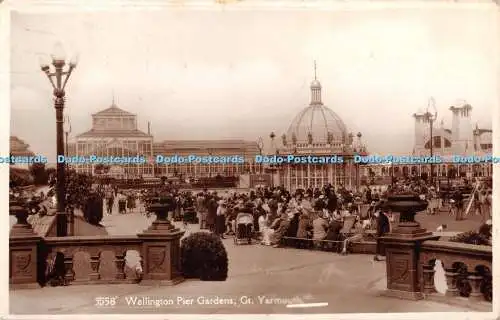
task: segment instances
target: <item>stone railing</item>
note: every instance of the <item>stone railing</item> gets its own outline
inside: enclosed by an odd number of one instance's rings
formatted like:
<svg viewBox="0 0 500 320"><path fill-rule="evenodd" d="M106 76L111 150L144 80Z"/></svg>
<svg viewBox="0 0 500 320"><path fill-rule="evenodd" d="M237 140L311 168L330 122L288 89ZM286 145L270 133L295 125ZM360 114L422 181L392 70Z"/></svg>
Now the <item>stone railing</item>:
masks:
<svg viewBox="0 0 500 320"><path fill-rule="evenodd" d="M147 285L170 285L182 281L180 263L180 239L184 233L170 224L166 219L165 207L161 205L156 205L157 218L147 230L135 236L86 236L64 237L42 237L34 233L27 220L28 213L24 208L11 206L10 214L17 216L17 224L12 227L9 240L9 251L10 263L9 282L11 288L35 288L56 281L58 285L108 283L139 283Z"/></svg>
<svg viewBox="0 0 500 320"><path fill-rule="evenodd" d="M387 273L387 289L383 294L387 296L414 300L425 299L436 299L448 303L456 303L483 311L492 309L491 300L492 246L475 245L446 241L438 241L440 236L427 231L414 219L415 211L405 211L405 206L410 208L418 206L420 200L410 199L405 195L400 199L394 198L392 205L405 213L405 217L391 232L380 239L386 257ZM441 266L444 270L443 288L439 294L435 284L435 270L440 270ZM436 261L440 261L441 265L436 265ZM425 210L423 205L419 210Z"/></svg>
<svg viewBox="0 0 500 320"><path fill-rule="evenodd" d="M492 246L476 245L445 241L437 241L439 237L431 234L417 234L405 237L396 233L391 233L381 239L385 249L387 269L387 289L383 295L412 300L427 299L448 303L457 304L481 311L491 311L492 291ZM439 292L435 282L438 278L437 270L444 271L444 278L439 278L441 284Z"/></svg>
<svg viewBox="0 0 500 320"><path fill-rule="evenodd" d="M141 255L142 241L139 237L95 236L79 236L75 237L48 237L41 240L39 244L39 275L43 277L41 282L44 283L50 279L44 279L50 264L57 268L56 258L64 262L64 274L63 279L65 284L74 283L112 283L135 282L140 280L139 272L133 272L133 271L142 269L142 259ZM136 253L134 259L130 259L130 255L126 253Z"/></svg>
<svg viewBox="0 0 500 320"><path fill-rule="evenodd" d="M422 243L420 250L420 269L422 277L422 292L426 298L453 297L467 297L470 303L485 301L491 302L492 296L492 246L476 245L444 241L435 241L429 240ZM445 295L437 293L434 282L435 276L435 263L439 259L445 272L447 288Z"/></svg>

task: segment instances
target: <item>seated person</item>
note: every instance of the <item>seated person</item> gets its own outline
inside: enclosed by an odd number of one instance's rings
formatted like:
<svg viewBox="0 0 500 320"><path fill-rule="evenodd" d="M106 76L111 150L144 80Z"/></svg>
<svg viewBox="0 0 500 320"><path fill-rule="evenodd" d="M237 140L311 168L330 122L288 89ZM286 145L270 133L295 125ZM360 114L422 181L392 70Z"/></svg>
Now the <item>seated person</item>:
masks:
<svg viewBox="0 0 500 320"><path fill-rule="evenodd" d="M235 229L236 219L236 213L234 209L235 208L228 208L227 214L226 217L226 235L234 235L235 233L236 227Z"/></svg>
<svg viewBox="0 0 500 320"><path fill-rule="evenodd" d="M285 233L285 237L296 238L297 236L299 225L299 219L301 214L299 210L296 210L293 214L292 218L291 218L289 226ZM287 245L296 246L299 242L295 240L297 239L286 239L287 243Z"/></svg>
<svg viewBox="0 0 500 320"><path fill-rule="evenodd" d="M328 242L326 243L326 247L330 249L337 247L335 242L332 241L338 241L340 237L340 231L342 230L343 226L343 225L342 221L338 220L332 219L329 224L327 228L327 233L325 239L326 240L331 241L333 242Z"/></svg>
<svg viewBox="0 0 500 320"><path fill-rule="evenodd" d="M277 228L278 228L282 220L282 216L273 219L271 222L270 218L271 220L273 216L270 212L267 217L267 220L270 222L269 227L265 228L262 232L262 239L261 244L266 245L271 245L271 240L272 236Z"/></svg>
<svg viewBox="0 0 500 320"><path fill-rule="evenodd" d="M269 227L268 222L268 212L265 212L259 216L258 219L259 229L261 233L267 228Z"/></svg>
<svg viewBox="0 0 500 320"><path fill-rule="evenodd" d="M289 227L291 218L289 218L287 213L283 212L281 216L279 223L276 227L275 231L272 233L271 242L275 248L279 247L280 242L282 238L285 234Z"/></svg>
<svg viewBox="0 0 500 320"><path fill-rule="evenodd" d="M327 220L323 217L322 212L315 211L317 212L314 213L316 217L312 222L313 226L313 241L316 247L322 247L322 240L325 240L326 236L327 236L328 224Z"/></svg>
<svg viewBox="0 0 500 320"><path fill-rule="evenodd" d="M347 253L347 248L349 244L355 241L359 241L362 240L366 230L370 227L361 220L358 220L355 225L354 228L354 234L350 236L346 239L343 242L343 246L341 254L346 255Z"/></svg>
<svg viewBox="0 0 500 320"><path fill-rule="evenodd" d="M343 226L343 225L342 221L333 219L330 223L329 223L327 231L327 236L326 234L325 240L333 241L337 241L339 237L340 231L342 230Z"/></svg>
<svg viewBox="0 0 500 320"><path fill-rule="evenodd" d="M479 227L478 233L488 239L490 245L492 245L492 220L490 219L483 224Z"/></svg>

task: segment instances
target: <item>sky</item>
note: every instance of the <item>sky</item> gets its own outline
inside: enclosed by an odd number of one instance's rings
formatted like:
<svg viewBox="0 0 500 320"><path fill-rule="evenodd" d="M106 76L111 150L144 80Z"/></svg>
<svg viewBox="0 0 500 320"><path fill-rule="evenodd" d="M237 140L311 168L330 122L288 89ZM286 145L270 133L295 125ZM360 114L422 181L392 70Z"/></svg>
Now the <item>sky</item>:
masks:
<svg viewBox="0 0 500 320"><path fill-rule="evenodd" d="M70 138L91 128L91 114L109 107L113 98L119 107L138 115L139 128L146 132L149 120L155 141L201 139L241 139L256 141L262 136L267 143L270 131L279 136L286 132L295 115L308 105L310 98L309 84L314 79L313 60L317 62L317 73L323 87L323 102L341 117L351 133L362 132L364 142L372 153L408 154L412 152L414 134L412 114L427 107L429 96L435 98L439 121L451 126L450 106L464 100L473 105L472 120L484 128L492 128L492 109L498 107L498 43L500 38L497 11L483 7L474 8L451 7L436 8L338 11L303 10L215 10L173 9L157 11L93 12L29 14L13 12L11 20L11 133L26 141L36 154L55 155L55 115L49 82L40 70L39 60L48 58L56 42L62 43L69 58L78 53L79 63L68 83L65 113L70 117L72 128Z"/></svg>

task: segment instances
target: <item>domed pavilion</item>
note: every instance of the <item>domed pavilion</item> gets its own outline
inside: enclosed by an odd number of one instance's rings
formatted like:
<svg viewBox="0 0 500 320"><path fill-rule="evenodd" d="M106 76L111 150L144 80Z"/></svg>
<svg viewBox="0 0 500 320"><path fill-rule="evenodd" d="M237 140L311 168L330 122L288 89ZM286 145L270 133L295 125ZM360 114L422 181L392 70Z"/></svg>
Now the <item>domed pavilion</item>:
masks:
<svg viewBox="0 0 500 320"><path fill-rule="evenodd" d="M359 172L359 166L353 163L354 155L366 155L366 149L362 141L362 133L354 134L350 132L341 118L337 113L323 104L322 99L322 86L316 76L316 63L315 66L315 76L310 86L311 94L311 103L296 115L285 134L282 135L279 143L272 141L276 151L279 155L316 156L341 156L344 160L342 164L281 164L278 171L280 184L290 190L295 190L301 188L320 188L325 185L330 184L336 187L344 186L349 189L356 189L360 185ZM270 136L274 141L274 133Z"/></svg>

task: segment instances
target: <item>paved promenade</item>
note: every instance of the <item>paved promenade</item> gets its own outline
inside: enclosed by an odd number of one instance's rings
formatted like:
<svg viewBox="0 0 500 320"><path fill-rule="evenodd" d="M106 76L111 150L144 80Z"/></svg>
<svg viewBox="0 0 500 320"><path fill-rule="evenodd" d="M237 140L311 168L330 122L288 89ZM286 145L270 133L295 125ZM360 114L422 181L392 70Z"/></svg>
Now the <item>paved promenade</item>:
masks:
<svg viewBox="0 0 500 320"><path fill-rule="evenodd" d="M50 287L34 290L11 290L10 299L11 313L16 314L133 313L296 313L406 312L467 311L465 309L429 301L412 302L382 297L380 293L385 287L385 262L372 262L372 255L358 255L342 256L330 253L286 248L278 248L265 247L257 244L234 246L232 239L225 239L224 243L229 254L229 276L226 282L205 282L190 280L173 287L147 287L134 284L122 285L72 285L65 287ZM106 227L110 234L134 234L146 228L155 217L147 219L140 213L105 216L102 222ZM116 298L116 305L112 307L96 307L96 301L98 297ZM290 303L324 303L322 307L310 308L288 308L285 304ZM158 306L138 306L138 300L143 301L162 300L174 304ZM198 231L197 226L190 225L187 233Z"/></svg>

